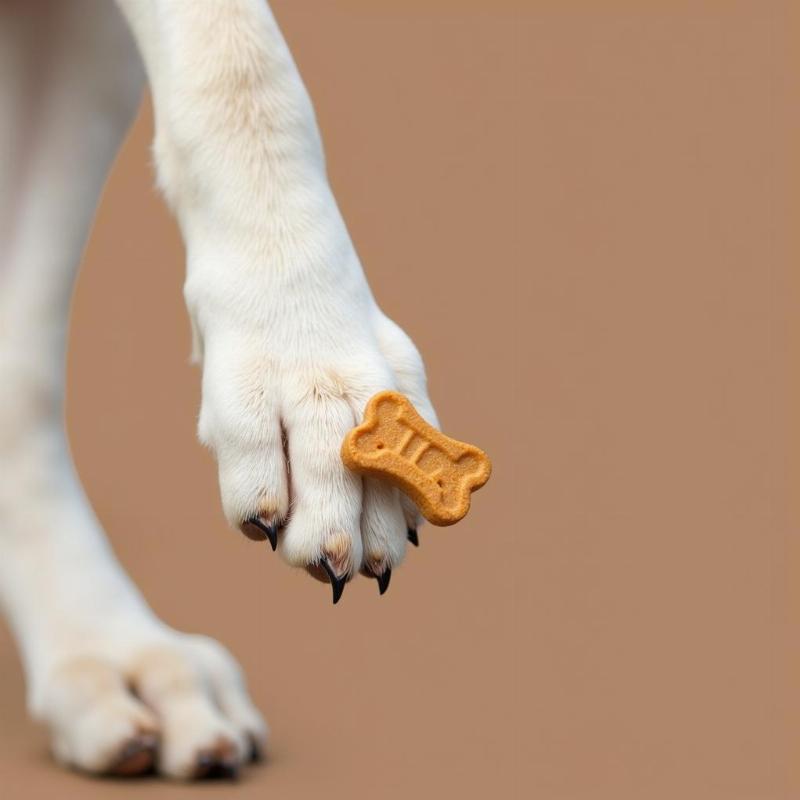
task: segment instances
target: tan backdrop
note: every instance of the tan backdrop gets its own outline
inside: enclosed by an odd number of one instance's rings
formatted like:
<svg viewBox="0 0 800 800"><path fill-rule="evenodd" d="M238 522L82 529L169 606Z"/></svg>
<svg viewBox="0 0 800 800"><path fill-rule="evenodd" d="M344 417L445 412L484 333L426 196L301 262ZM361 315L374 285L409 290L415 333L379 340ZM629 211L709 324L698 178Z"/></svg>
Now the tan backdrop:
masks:
<svg viewBox="0 0 800 800"><path fill-rule="evenodd" d="M7 632L0 632L0 796L9 797L219 796L293 798L543 798L547 800L787 800L800 796L799 594L789 580L798 570L797 309L798 67L789 60L800 29L782 2L550 3L277 2L273 3L317 106L334 186L378 299L413 336L426 356L434 399L448 432L486 447L496 468L467 521L453 529L427 529L383 599L372 582L356 581L334 609L327 588L283 566L269 550L227 530L220 513L213 462L194 440L199 376L188 364L189 334L181 297L182 249L175 227L154 193L147 151L153 119L146 103L111 177L88 248L75 302L69 370L68 420L78 468L121 558L159 613L177 627L216 635L240 657L275 733L269 764L247 772L238 788L96 781L60 772L45 755L45 737L25 719L21 673Z"/></svg>

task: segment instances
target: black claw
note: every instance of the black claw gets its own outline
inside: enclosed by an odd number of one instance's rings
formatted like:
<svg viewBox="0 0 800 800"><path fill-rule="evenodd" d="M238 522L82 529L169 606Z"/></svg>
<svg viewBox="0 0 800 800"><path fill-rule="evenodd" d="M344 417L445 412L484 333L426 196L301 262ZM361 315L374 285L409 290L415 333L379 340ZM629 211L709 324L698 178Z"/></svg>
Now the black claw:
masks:
<svg viewBox="0 0 800 800"><path fill-rule="evenodd" d="M323 557L320 562L321 565L329 577L333 593L333 604L335 605L341 597L346 583L346 576L337 576L334 572L327 559Z"/></svg>
<svg viewBox="0 0 800 800"><path fill-rule="evenodd" d="M250 735L249 738L250 749L249 756L249 760L256 763L263 761L265 757L263 749L261 745L254 735Z"/></svg>
<svg viewBox="0 0 800 800"><path fill-rule="evenodd" d="M200 753L196 759L196 764L193 776L194 779L202 779L206 778L213 767L214 761L211 756L205 753Z"/></svg>
<svg viewBox="0 0 800 800"><path fill-rule="evenodd" d="M258 517L254 517L247 521L261 530L269 541L273 551L277 550L277 538L278 528L277 524L265 525Z"/></svg>
<svg viewBox="0 0 800 800"><path fill-rule="evenodd" d="M212 769L212 776L224 779L233 780L237 779L239 775L239 768L237 763L232 761L223 761L217 763Z"/></svg>
<svg viewBox="0 0 800 800"><path fill-rule="evenodd" d="M407 530L407 535L408 541L416 547L419 547L419 542L417 530L418 529L409 527Z"/></svg>
<svg viewBox="0 0 800 800"><path fill-rule="evenodd" d="M377 577L378 586L380 595L384 594L388 588L390 582L391 576L391 569L387 567L383 573Z"/></svg>
<svg viewBox="0 0 800 800"><path fill-rule="evenodd" d="M195 779L210 780L220 779L227 780L234 780L238 778L239 774L239 766L236 761L228 758L219 759L212 754L204 753L198 756L196 761L197 767L194 775Z"/></svg>

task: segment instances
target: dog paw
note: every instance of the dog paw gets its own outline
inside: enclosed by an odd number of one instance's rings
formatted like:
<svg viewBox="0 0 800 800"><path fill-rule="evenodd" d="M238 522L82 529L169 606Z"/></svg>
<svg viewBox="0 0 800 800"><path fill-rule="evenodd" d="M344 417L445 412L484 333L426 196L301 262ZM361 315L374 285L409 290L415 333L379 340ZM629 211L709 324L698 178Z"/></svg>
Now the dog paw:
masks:
<svg viewBox="0 0 800 800"><path fill-rule="evenodd" d="M380 594L386 592L392 571L402 561L408 541L415 541L419 518L416 508L393 487L352 473L342 463L341 446L347 432L361 421L367 400L382 389L395 389L407 395L430 424L438 424L427 393L424 366L416 348L405 333L377 309L366 290L343 290L349 281L342 279L338 285L300 282L275 292L276 300L265 294L261 310L249 308L234 323L203 325L203 394L199 428L200 439L212 449L218 462L222 504L229 523L253 539L266 540L290 565L305 568L311 575L332 585L334 603L338 601L347 582L359 572L376 580Z"/></svg>
<svg viewBox="0 0 800 800"><path fill-rule="evenodd" d="M129 776L155 772L170 778L186 780L210 777L235 777L243 765L262 754L268 729L248 696L238 665L224 648L211 639L174 633L134 647L120 660L119 647L95 648L64 659L48 673L35 701L33 711L50 729L53 754L63 765L94 774Z"/></svg>

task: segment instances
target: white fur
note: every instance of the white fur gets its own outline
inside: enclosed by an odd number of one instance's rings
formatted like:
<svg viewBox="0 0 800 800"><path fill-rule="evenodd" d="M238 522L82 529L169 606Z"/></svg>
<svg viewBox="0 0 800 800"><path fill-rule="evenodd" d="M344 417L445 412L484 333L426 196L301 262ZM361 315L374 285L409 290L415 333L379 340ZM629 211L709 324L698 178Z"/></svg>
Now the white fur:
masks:
<svg viewBox="0 0 800 800"><path fill-rule="evenodd" d="M345 432L359 420L368 397L384 388L400 388L433 425L437 419L426 394L423 364L412 342L376 305L326 178L323 153L311 103L271 12L261 0L118 0L143 57L155 105L155 153L159 183L180 224L188 252L185 294L203 377L199 436L218 459L222 504L230 524L237 528L253 516L282 525L279 551L290 564L306 567L326 556L338 572L352 576L362 567L376 575L403 560L407 525L417 525L416 510L391 490L353 476L343 466L338 451ZM242 761L248 738L262 740L266 732L231 657L218 644L172 631L155 617L116 561L74 475L62 426L63 360L71 284L105 174L137 106L142 74L137 52L113 5L89 0L27 4L22 0L0 0L0 150L18 154L0 173L0 465L0 596L21 647L28 681L30 707L52 730L54 751L61 760L91 771L108 770L126 742L155 731L161 735L159 769L168 776L191 777L199 755L223 744L226 758Z"/></svg>

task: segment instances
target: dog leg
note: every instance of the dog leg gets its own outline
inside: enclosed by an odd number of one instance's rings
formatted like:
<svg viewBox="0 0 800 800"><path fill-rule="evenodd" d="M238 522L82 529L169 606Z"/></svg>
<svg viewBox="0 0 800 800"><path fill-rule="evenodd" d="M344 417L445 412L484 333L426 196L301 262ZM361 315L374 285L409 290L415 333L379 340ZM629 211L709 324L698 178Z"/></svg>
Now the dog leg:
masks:
<svg viewBox="0 0 800 800"><path fill-rule="evenodd" d="M156 765L163 774L186 778L212 771L234 772L264 736L264 725L247 696L236 663L222 647L206 638L185 636L164 626L153 614L114 557L74 473L63 425L64 357L70 296L76 269L106 173L138 105L144 73L126 24L112 3L81 0L2 1L0 5L0 385L0 596L22 653L31 711L49 726L55 754L63 763L93 772L138 773Z"/></svg>
<svg viewBox="0 0 800 800"><path fill-rule="evenodd" d="M401 562L410 530L416 529L417 511L393 489L353 475L341 464L340 447L345 434L361 418L367 399L379 390L395 388L406 394L430 423L436 424L420 355L406 334L379 311L329 186L318 129L309 97L269 7L261 0L119 0L143 53L153 92L156 115L155 150L159 182L181 225L188 256L185 294L195 333L196 354L203 367L200 437L217 455L223 507L230 524L253 538L269 539L288 561L333 584L335 601L347 580L360 570L386 586L389 570Z"/></svg>

